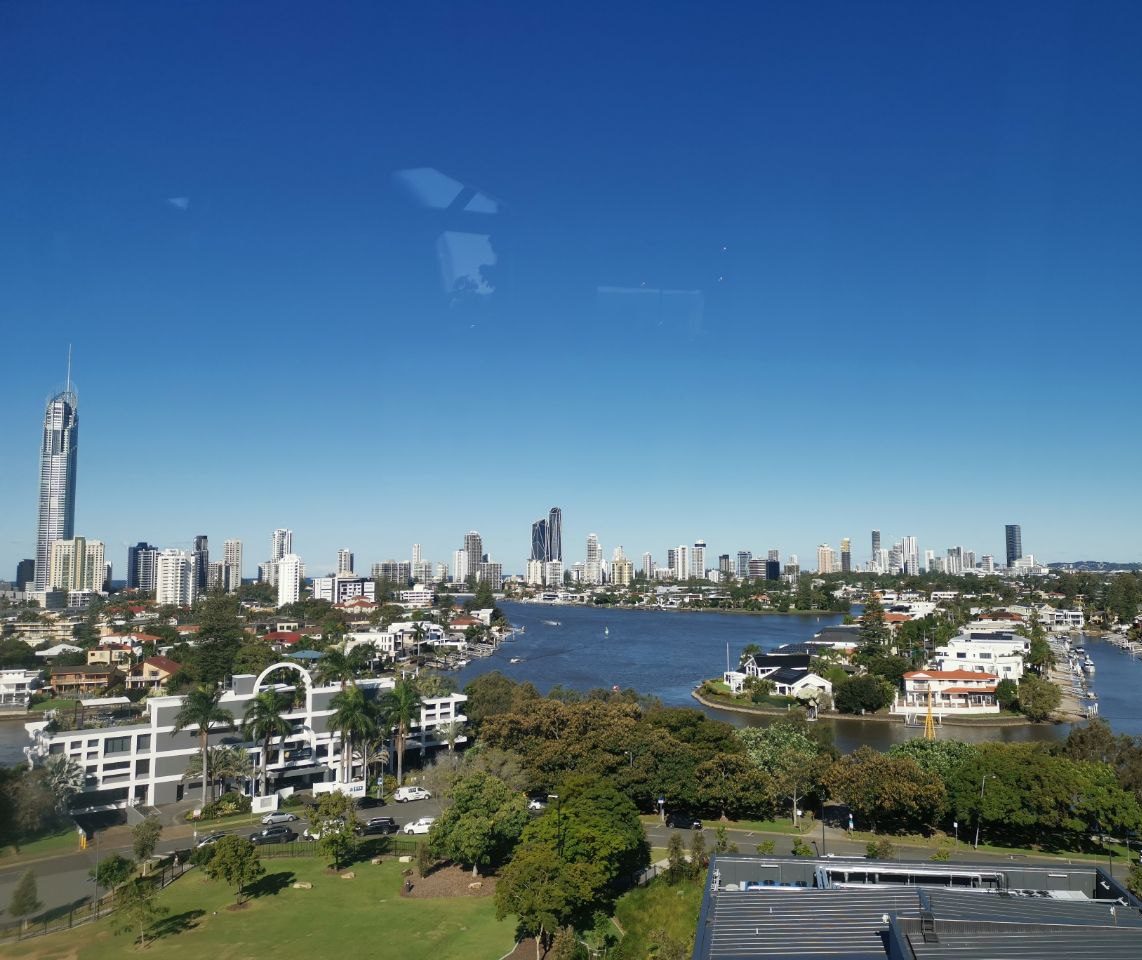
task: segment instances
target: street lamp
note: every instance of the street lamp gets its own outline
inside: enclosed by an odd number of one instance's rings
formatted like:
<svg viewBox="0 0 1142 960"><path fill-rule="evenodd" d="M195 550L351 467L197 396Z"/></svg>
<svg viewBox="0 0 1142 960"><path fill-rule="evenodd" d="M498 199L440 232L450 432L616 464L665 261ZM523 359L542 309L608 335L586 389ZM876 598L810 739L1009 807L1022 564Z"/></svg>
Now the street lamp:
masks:
<svg viewBox="0 0 1142 960"><path fill-rule="evenodd" d="M548 801L555 800L557 808L557 849L560 859L562 859L563 853L563 835L562 828L561 799L558 794L548 793Z"/></svg>
<svg viewBox="0 0 1142 960"><path fill-rule="evenodd" d="M665 824L666 820L664 808L665 801L664 797L660 796L657 800L660 816L662 820L663 824Z"/></svg>
<svg viewBox="0 0 1142 960"><path fill-rule="evenodd" d="M820 806L821 832L822 830L821 845L821 855L824 856L826 852L825 823L825 806L823 797L822 797Z"/></svg>
<svg viewBox="0 0 1142 960"><path fill-rule="evenodd" d="M982 806L984 795L984 791L986 783L989 778L994 778L994 774L985 774L981 780L981 787L979 805L979 809L977 813L977 824L975 834L974 848L978 850L979 839L980 835L980 828L982 817Z"/></svg>
<svg viewBox="0 0 1142 960"><path fill-rule="evenodd" d="M953 826L955 835L955 844L958 849L958 820L953 822Z"/></svg>

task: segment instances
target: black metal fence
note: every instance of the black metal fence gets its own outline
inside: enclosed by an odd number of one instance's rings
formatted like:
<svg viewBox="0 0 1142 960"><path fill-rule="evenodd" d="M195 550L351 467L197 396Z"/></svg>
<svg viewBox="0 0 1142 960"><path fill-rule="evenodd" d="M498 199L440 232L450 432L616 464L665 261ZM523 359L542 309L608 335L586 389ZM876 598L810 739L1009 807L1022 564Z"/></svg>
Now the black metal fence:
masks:
<svg viewBox="0 0 1142 960"><path fill-rule="evenodd" d="M366 838L358 841L357 856L369 856L385 854L396 855L415 855L419 841L409 837L391 836ZM266 859L321 856L319 843L309 840L297 840L285 843L260 845L257 849L260 857Z"/></svg>
<svg viewBox="0 0 1142 960"><path fill-rule="evenodd" d="M49 910L39 916L23 921L9 922L0 926L0 942L17 941L63 931L98 919L112 913L115 908L115 897L113 893L106 893L97 900L87 899ZM152 883L155 888L161 890L177 879L190 868L189 864L182 862L176 857L170 857L152 868L144 879Z"/></svg>

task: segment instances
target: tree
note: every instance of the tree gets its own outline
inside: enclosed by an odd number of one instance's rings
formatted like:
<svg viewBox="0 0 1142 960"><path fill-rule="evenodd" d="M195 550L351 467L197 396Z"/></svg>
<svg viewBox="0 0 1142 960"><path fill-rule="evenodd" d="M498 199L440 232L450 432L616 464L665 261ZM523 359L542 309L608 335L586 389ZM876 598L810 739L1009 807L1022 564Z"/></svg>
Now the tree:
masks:
<svg viewBox="0 0 1142 960"><path fill-rule="evenodd" d="M863 745L855 752L836 760L825 774L824 781L831 797L846 804L852 813L873 824L874 828L882 825L898 829L919 829L934 823L945 804L946 794L944 785L935 774L925 771L911 757L882 754Z"/></svg>
<svg viewBox="0 0 1142 960"><path fill-rule="evenodd" d="M851 677L834 687L834 704L840 712L853 714L878 711L892 703L895 691L891 684L879 677L870 674Z"/></svg>
<svg viewBox="0 0 1142 960"><path fill-rule="evenodd" d="M268 795L268 768L270 744L274 738L282 739L291 733L292 725L282 714L287 705L284 697L275 691L261 691L252 698L245 709L242 722L243 735L261 744L261 796Z"/></svg>
<svg viewBox="0 0 1142 960"><path fill-rule="evenodd" d="M334 790L323 795L311 820L313 828L317 830L320 836L318 843L321 852L333 860L333 868L338 871L349 861L356 846L356 839L353 829L355 822L355 804L352 797L340 791Z"/></svg>
<svg viewBox="0 0 1142 960"><path fill-rule="evenodd" d="M331 698L330 703L333 712L328 719L329 729L339 732L341 739L342 783L348 783L352 776L352 760L354 744L358 742L366 742L377 733L376 711L371 703L366 699L362 690L356 685L343 689Z"/></svg>
<svg viewBox="0 0 1142 960"><path fill-rule="evenodd" d="M85 783L85 772L83 767L73 759L63 754L56 754L48 757L44 764L45 785L55 802L55 808L58 813L66 813L72 798L83 790Z"/></svg>
<svg viewBox="0 0 1142 960"><path fill-rule="evenodd" d="M233 780L247 778L253 773L248 752L240 747L224 745L207 748L207 759L211 785L220 780L224 788ZM188 758L186 770L183 775L184 779L194 780L202 775L202 756L197 753Z"/></svg>
<svg viewBox="0 0 1142 960"><path fill-rule="evenodd" d="M339 683L343 693L356 675L356 664L341 650L334 647L325 651L321 659L317 663L314 669L314 676L317 681L324 684L334 682Z"/></svg>
<svg viewBox="0 0 1142 960"><path fill-rule="evenodd" d="M777 721L764 728L754 727L740 728L735 732L745 746L749 759L770 776L774 795L790 801L792 822L797 823L799 804L805 795L819 789L827 759L821 756L821 746L792 724L784 721Z"/></svg>
<svg viewBox="0 0 1142 960"><path fill-rule="evenodd" d="M688 864L686 859L684 843L681 834L677 831L671 831L666 850L667 868L667 882L673 885L677 883L686 876L688 869Z"/></svg>
<svg viewBox="0 0 1142 960"><path fill-rule="evenodd" d="M517 916L517 935L536 937L536 959L541 957L555 931L565 926L583 927L603 894L607 882L600 864L578 861L566 863L551 843L537 841L523 845L503 871L497 883L495 894L496 918L501 920L510 915Z"/></svg>
<svg viewBox="0 0 1142 960"><path fill-rule="evenodd" d="M1009 678L1004 678L997 683L995 693L996 699L1002 709L1007 710L1011 710L1017 707L1018 701L1018 686L1015 681Z"/></svg>
<svg viewBox="0 0 1142 960"><path fill-rule="evenodd" d="M29 869L21 877L13 891L8 908L10 915L20 920L25 927L29 916L35 912L43 905L38 897L35 873Z"/></svg>
<svg viewBox="0 0 1142 960"><path fill-rule="evenodd" d="M259 858L257 847L247 838L231 834L223 837L213 845L214 850L212 855L202 868L205 874L212 880L219 880L236 888L236 903L240 903L244 888L259 878L264 872L264 868Z"/></svg>
<svg viewBox="0 0 1142 960"><path fill-rule="evenodd" d="M506 861L529 821L526 798L522 793L513 791L500 781L484 773L475 772L463 777L455 783L452 793L453 804L434 823L430 836L431 851L439 857L470 865L474 877L481 868L497 866Z"/></svg>
<svg viewBox="0 0 1142 960"><path fill-rule="evenodd" d="M394 731L394 741L397 759L397 780L399 786L403 783L403 759L408 735L413 723L420 719L421 698L414 682L405 677L396 682L395 686L385 697L382 703L382 715L387 728Z"/></svg>
<svg viewBox="0 0 1142 960"><path fill-rule="evenodd" d="M874 655L879 655L887 652L891 634L887 625L879 594L874 591L869 591L861 619L861 624L859 632L862 653Z"/></svg>
<svg viewBox="0 0 1142 960"><path fill-rule="evenodd" d="M1030 674L1025 674L1018 683L1018 706L1021 712L1031 720L1036 722L1047 720L1061 703L1061 691L1054 683Z"/></svg>
<svg viewBox="0 0 1142 960"><path fill-rule="evenodd" d="M98 888L102 888L112 893L130 878L134 871L134 862L118 854L114 854L99 861L98 865L89 871L89 876L96 884Z"/></svg>
<svg viewBox="0 0 1142 960"><path fill-rule="evenodd" d="M708 865L708 859L706 855L705 837L702 830L693 830L691 838L689 868L690 878L695 879L699 878Z"/></svg>
<svg viewBox="0 0 1142 960"><path fill-rule="evenodd" d="M162 832L162 826L158 817L148 816L134 827L132 831L132 845L135 858L142 865L145 876L148 861L152 856Z"/></svg>
<svg viewBox="0 0 1142 960"><path fill-rule="evenodd" d="M113 921L115 933L133 933L138 930L138 939L141 946L146 947L147 943L146 936L148 929L169 912L168 908L157 903L157 890L154 884L144 878L139 878L123 886L117 897L117 907Z"/></svg>
<svg viewBox="0 0 1142 960"><path fill-rule="evenodd" d="M723 819L754 815L763 817L773 809L773 786L771 778L744 755L721 753L698 765L694 773L699 804L705 811L714 812Z"/></svg>
<svg viewBox="0 0 1142 960"><path fill-rule="evenodd" d="M209 779L208 738L211 725L220 725L233 723L233 714L219 705L221 694L219 690L200 687L186 694L181 708L174 718L172 734L176 734L185 729L194 728L199 736L202 767L202 804L204 808L208 802Z"/></svg>

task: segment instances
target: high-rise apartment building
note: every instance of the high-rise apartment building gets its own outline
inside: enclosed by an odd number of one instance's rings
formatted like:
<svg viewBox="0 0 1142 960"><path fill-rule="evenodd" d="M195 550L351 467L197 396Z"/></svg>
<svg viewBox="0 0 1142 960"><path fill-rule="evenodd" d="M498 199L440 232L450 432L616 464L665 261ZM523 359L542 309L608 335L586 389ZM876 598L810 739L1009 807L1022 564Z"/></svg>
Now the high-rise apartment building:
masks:
<svg viewBox="0 0 1142 960"><path fill-rule="evenodd" d="M411 561L414 567L417 564L423 561L422 549L422 545L418 543L414 543L412 547L412 556Z"/></svg>
<svg viewBox="0 0 1142 960"><path fill-rule="evenodd" d="M452 582L457 583L464 583L469 575L468 554L466 550L459 549L453 552Z"/></svg>
<svg viewBox="0 0 1142 960"><path fill-rule="evenodd" d="M468 558L468 575L474 575L478 573L479 564L484 561L484 551L481 535L475 531L469 531L464 538L464 548Z"/></svg>
<svg viewBox="0 0 1142 960"><path fill-rule="evenodd" d="M851 547L851 538L842 538L840 545L840 569L842 573L848 573L852 571Z"/></svg>
<svg viewBox="0 0 1142 960"><path fill-rule="evenodd" d="M682 581L687 580L692 576L689 549L686 545L680 545L675 548L673 568L675 579Z"/></svg>
<svg viewBox="0 0 1142 960"><path fill-rule="evenodd" d="M528 560L525 572L525 581L528 586L543 586L545 582L545 561L533 558Z"/></svg>
<svg viewBox="0 0 1142 960"><path fill-rule="evenodd" d="M128 589L136 589L152 593L155 589L155 578L156 566L159 550L146 542L141 541L127 550L127 570L126 585Z"/></svg>
<svg viewBox="0 0 1142 960"><path fill-rule="evenodd" d="M392 559L373 564L371 572L374 579L380 579L394 585L400 589L407 589L412 576L411 564L406 561L399 561Z"/></svg>
<svg viewBox="0 0 1142 960"><path fill-rule="evenodd" d="M292 553L293 548L292 541L292 530L286 529L277 529L272 533L271 552L270 562L275 562L281 559L287 554Z"/></svg>
<svg viewBox="0 0 1142 960"><path fill-rule="evenodd" d="M43 424L37 546L33 583L36 591L43 591L49 588L52 542L74 538L74 523L78 437L78 403L76 394L71 390L69 361L68 383L64 391L53 396L46 406Z"/></svg>
<svg viewBox="0 0 1142 960"><path fill-rule="evenodd" d="M551 560L544 563L544 581L547 587L559 587L563 584L564 578L564 569L562 560Z"/></svg>
<svg viewBox="0 0 1142 960"><path fill-rule="evenodd" d="M878 572L885 572L884 569L879 567L881 552L881 534L880 530L871 530L871 559L874 569Z"/></svg>
<svg viewBox="0 0 1142 960"><path fill-rule="evenodd" d="M1023 552L1021 536L1021 525L1017 524L1009 524L1005 526L1005 533L1006 555L1007 567L1011 568L1015 566L1015 562L1023 556Z"/></svg>
<svg viewBox="0 0 1142 960"><path fill-rule="evenodd" d="M829 544L820 544L817 549L817 572L821 574L830 574L837 571L836 551Z"/></svg>
<svg viewBox="0 0 1142 960"><path fill-rule="evenodd" d="M629 586L633 580L634 570L634 564L626 557L621 545L615 548L611 565L611 583L618 586Z"/></svg>
<svg viewBox="0 0 1142 960"><path fill-rule="evenodd" d="M354 572L354 555L348 548L343 548L338 551L337 558L337 576L352 576Z"/></svg>
<svg viewBox="0 0 1142 960"><path fill-rule="evenodd" d="M963 547L957 546L948 548L946 552L945 572L951 575L959 575L964 572Z"/></svg>
<svg viewBox="0 0 1142 960"><path fill-rule="evenodd" d="M300 557L295 554L287 553L277 561L277 606L281 607L298 601L300 597L300 592L302 576L302 566Z"/></svg>
<svg viewBox="0 0 1142 960"><path fill-rule="evenodd" d="M642 574L646 579L651 580L654 578L655 566L652 555L649 551L642 554Z"/></svg>
<svg viewBox="0 0 1142 960"><path fill-rule="evenodd" d="M34 578L35 562L33 558L25 558L18 562L15 581L17 591L24 591L30 585L34 585Z"/></svg>
<svg viewBox="0 0 1142 960"><path fill-rule="evenodd" d="M195 564L195 558L191 552L176 550L164 550L159 553L156 561L155 578L156 602L160 605L168 605L180 607L191 607L197 596L197 586Z"/></svg>
<svg viewBox="0 0 1142 960"><path fill-rule="evenodd" d="M723 554L718 556L718 569L723 579L733 576L734 572L734 568L730 554Z"/></svg>
<svg viewBox="0 0 1142 960"><path fill-rule="evenodd" d="M52 541L49 563L49 578L48 589L63 591L103 591L105 574L105 555L104 544L97 540L87 540L84 536Z"/></svg>
<svg viewBox="0 0 1142 960"><path fill-rule="evenodd" d="M563 561L562 546L562 512L560 507L552 507L549 512L546 531L547 540L546 561Z"/></svg>
<svg viewBox="0 0 1142 960"><path fill-rule="evenodd" d="M597 534L591 532L586 539L586 556L584 570L584 577L587 583L595 585L603 582L601 548Z"/></svg>
<svg viewBox="0 0 1142 960"><path fill-rule="evenodd" d="M228 539L224 542L222 588L229 593L237 593L242 583L242 542L237 539Z"/></svg>
<svg viewBox="0 0 1142 960"><path fill-rule="evenodd" d="M533 522L531 529L531 550L529 559L541 563L547 561L548 541L548 530L546 517Z"/></svg>
<svg viewBox="0 0 1142 960"><path fill-rule="evenodd" d="M777 581L781 579L781 565L779 559L768 559L764 562L765 570L765 579L768 581Z"/></svg>
<svg viewBox="0 0 1142 960"><path fill-rule="evenodd" d="M902 572L906 575L914 576L920 574L919 554L917 540L916 536L905 536L902 541Z"/></svg>
<svg viewBox="0 0 1142 960"><path fill-rule="evenodd" d="M477 568L476 576L477 582L488 584L492 590L497 590L501 589L503 576L501 563L488 561L481 561Z"/></svg>
<svg viewBox="0 0 1142 960"><path fill-rule="evenodd" d="M200 594L205 592L208 584L209 570L209 548L207 535L197 535L194 539L194 554L196 585L197 589Z"/></svg>
<svg viewBox="0 0 1142 960"><path fill-rule="evenodd" d="M675 575L677 564L677 552L676 548L669 548L667 551L667 557L666 566L671 572L671 576Z"/></svg>
<svg viewBox="0 0 1142 960"><path fill-rule="evenodd" d="M691 555L690 570L690 576L696 579L705 579L706 575L705 559L706 545L705 540L699 540L694 543Z"/></svg>
<svg viewBox="0 0 1142 960"><path fill-rule="evenodd" d="M767 553L767 560L776 561L780 562L780 551L777 549L769 549Z"/></svg>
<svg viewBox="0 0 1142 960"><path fill-rule="evenodd" d="M750 576L750 570L749 565L752 558L752 552L748 550L739 550L736 556L736 574L739 579L745 579Z"/></svg>
<svg viewBox="0 0 1142 960"><path fill-rule="evenodd" d="M766 575L766 569L767 561L759 557L757 558L752 558L748 561L747 574L750 579L763 579Z"/></svg>

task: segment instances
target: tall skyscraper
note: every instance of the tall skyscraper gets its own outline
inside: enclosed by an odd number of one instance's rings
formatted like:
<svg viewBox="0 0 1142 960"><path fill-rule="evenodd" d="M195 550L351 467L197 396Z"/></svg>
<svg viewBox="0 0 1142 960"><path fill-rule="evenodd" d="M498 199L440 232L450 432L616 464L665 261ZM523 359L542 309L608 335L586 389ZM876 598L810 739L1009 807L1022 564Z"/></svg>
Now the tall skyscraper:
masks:
<svg viewBox="0 0 1142 960"><path fill-rule="evenodd" d="M736 556L736 574L739 579L744 579L748 578L750 574L749 567L750 560L752 559L752 552L748 550L739 550Z"/></svg>
<svg viewBox="0 0 1142 960"><path fill-rule="evenodd" d="M820 544L817 549L817 572L821 574L830 574L836 572L836 552L829 544Z"/></svg>
<svg viewBox="0 0 1142 960"><path fill-rule="evenodd" d="M467 575L477 575L479 568L479 564L484 561L482 539L480 534L475 531L469 531L464 538L464 549L467 555L468 562Z"/></svg>
<svg viewBox="0 0 1142 960"><path fill-rule="evenodd" d="M654 577L655 566L651 552L645 552L642 556L642 575L651 581Z"/></svg>
<svg viewBox="0 0 1142 960"><path fill-rule="evenodd" d="M597 534L589 533L586 544L585 579L590 584L602 584L602 564L601 549Z"/></svg>
<svg viewBox="0 0 1142 960"><path fill-rule="evenodd" d="M680 545L675 549L674 558L674 575L676 580L688 580L691 575L691 566L689 552L689 548L684 545Z"/></svg>
<svg viewBox="0 0 1142 960"><path fill-rule="evenodd" d="M141 540L136 545L129 547L127 551L127 570L126 585L128 589L137 589L152 593L155 588L155 566L159 552L157 548Z"/></svg>
<svg viewBox="0 0 1142 960"><path fill-rule="evenodd" d="M48 589L64 591L103 591L105 578L105 559L104 544L97 540L87 540L83 536L53 541L49 563L49 578Z"/></svg>
<svg viewBox="0 0 1142 960"><path fill-rule="evenodd" d="M34 584L34 577L35 561L31 558L25 558L18 562L15 582L17 590L24 591L29 585Z"/></svg>
<svg viewBox="0 0 1142 960"><path fill-rule="evenodd" d="M774 561L780 561L780 551L777 549L769 549L767 553L767 560Z"/></svg>
<svg viewBox="0 0 1142 960"><path fill-rule="evenodd" d="M74 538L74 528L78 435L78 403L76 394L70 388L70 355L66 390L50 398L44 413L39 496L39 515L33 588L39 592L48 588L50 574L51 546L54 541Z"/></svg>
<svg viewBox="0 0 1142 960"><path fill-rule="evenodd" d="M840 568L842 573L848 573L852 571L851 550L851 538L842 538L840 545L840 558L841 564Z"/></svg>
<svg viewBox="0 0 1142 960"><path fill-rule="evenodd" d="M1023 556L1021 536L1021 524L1009 524L1005 526L1006 558L1008 568L1014 567L1015 561ZM37 583L39 575L38 558L37 558Z"/></svg>
<svg viewBox="0 0 1142 960"><path fill-rule="evenodd" d="M237 539L229 539L224 542L223 571L223 588L230 593L236 593L242 585L242 554L243 546L241 541Z"/></svg>
<svg viewBox="0 0 1142 960"><path fill-rule="evenodd" d="M734 571L730 554L723 554L718 556L718 570L723 579L732 576Z"/></svg>
<svg viewBox="0 0 1142 960"><path fill-rule="evenodd" d="M196 586L199 593L205 592L208 586L209 566L209 551L207 535L196 535L194 542L194 551Z"/></svg>
<svg viewBox="0 0 1142 960"><path fill-rule="evenodd" d="M563 561L561 536L562 532L562 512L560 507L552 507L549 512L546 533L547 538L546 561Z"/></svg>
<svg viewBox="0 0 1142 960"><path fill-rule="evenodd" d="M463 549L454 551L453 558L452 583L463 583L466 579L469 573L468 560L468 553Z"/></svg>
<svg viewBox="0 0 1142 960"><path fill-rule="evenodd" d="M547 521L544 517L533 522L531 529L531 547L530 560L544 562L548 559L547 555L548 547L548 532Z"/></svg>
<svg viewBox="0 0 1142 960"><path fill-rule="evenodd" d="M692 577L698 579L702 579L706 578L705 558L706 544L704 540L698 540L694 544L691 556L690 572Z"/></svg>
<svg viewBox="0 0 1142 960"><path fill-rule="evenodd" d="M354 554L346 548L343 548L338 551L337 560L337 576L352 576L354 571ZM414 545L414 563L420 559L415 555L420 545Z"/></svg>
<svg viewBox="0 0 1142 960"><path fill-rule="evenodd" d="M874 565L878 564L881 553L881 532L878 530L872 530L871 535L871 558ZM882 569L878 572L885 572Z"/></svg>
<svg viewBox="0 0 1142 960"><path fill-rule="evenodd" d="M920 573L919 553L916 536L905 536L901 542L902 552L901 558L902 566L902 572L906 575L914 576Z"/></svg>
<svg viewBox="0 0 1142 960"><path fill-rule="evenodd" d="M777 581L781 579L781 567L780 562L777 558L772 560L768 559L764 561L765 567L765 579L768 581Z"/></svg>
<svg viewBox="0 0 1142 960"><path fill-rule="evenodd" d="M287 554L292 553L292 530L286 529L276 529L272 535L271 553L270 562L275 562L281 559Z"/></svg>
<svg viewBox="0 0 1142 960"><path fill-rule="evenodd" d="M197 597L194 556L190 552L175 550L163 550L157 555L155 579L156 602L161 605L169 605L181 607L191 607Z"/></svg>
<svg viewBox="0 0 1142 960"><path fill-rule="evenodd" d="M297 554L288 553L277 561L278 576L277 587L277 606L280 607L297 602L300 596L301 576L301 559Z"/></svg>

